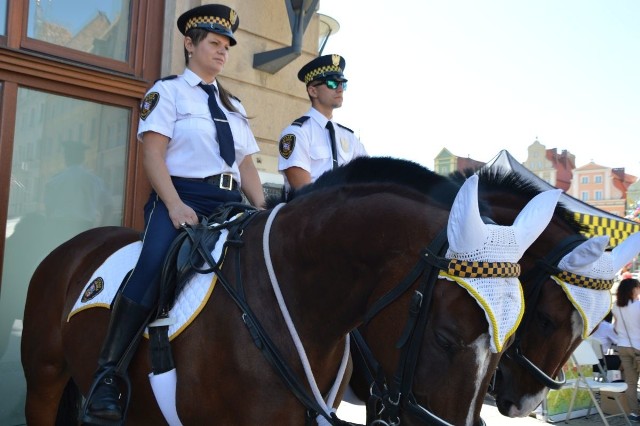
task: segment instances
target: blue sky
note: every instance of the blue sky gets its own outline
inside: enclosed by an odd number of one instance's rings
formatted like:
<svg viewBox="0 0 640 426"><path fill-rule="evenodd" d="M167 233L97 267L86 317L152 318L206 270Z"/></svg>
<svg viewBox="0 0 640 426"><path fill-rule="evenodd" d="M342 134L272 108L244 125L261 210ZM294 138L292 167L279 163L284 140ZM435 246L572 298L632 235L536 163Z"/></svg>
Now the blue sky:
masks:
<svg viewBox="0 0 640 426"><path fill-rule="evenodd" d="M536 138L548 148L566 149L575 155L578 168L592 161L608 167L625 167L627 172L640 177L640 0L394 0L321 0L319 12L331 16L340 23L340 30L330 38L323 53L339 53L346 58L346 75L350 80L343 107L334 112L335 119L358 133L372 155L387 155L411 159L432 168L434 158L444 146L454 154L487 162L504 148L521 162L526 160L528 147Z"/></svg>

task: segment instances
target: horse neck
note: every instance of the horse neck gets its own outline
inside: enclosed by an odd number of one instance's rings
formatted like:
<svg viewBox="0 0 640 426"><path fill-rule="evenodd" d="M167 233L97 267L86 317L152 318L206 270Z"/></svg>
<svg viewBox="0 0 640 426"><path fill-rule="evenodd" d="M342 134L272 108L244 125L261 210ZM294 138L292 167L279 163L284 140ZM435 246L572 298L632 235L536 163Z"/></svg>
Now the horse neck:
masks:
<svg viewBox="0 0 640 426"><path fill-rule="evenodd" d="M418 211L424 211L424 205L418 210L415 204L393 194L374 194L369 197L349 197L328 202L329 207L315 209L313 214L300 215L295 209L282 209L272 229L271 242L274 269L289 305L292 315L300 318L300 328L324 338L328 341L339 338L359 325L370 306L391 288L399 283L418 260L421 251L434 236L435 232L445 226L446 211L428 218L416 218Z"/></svg>

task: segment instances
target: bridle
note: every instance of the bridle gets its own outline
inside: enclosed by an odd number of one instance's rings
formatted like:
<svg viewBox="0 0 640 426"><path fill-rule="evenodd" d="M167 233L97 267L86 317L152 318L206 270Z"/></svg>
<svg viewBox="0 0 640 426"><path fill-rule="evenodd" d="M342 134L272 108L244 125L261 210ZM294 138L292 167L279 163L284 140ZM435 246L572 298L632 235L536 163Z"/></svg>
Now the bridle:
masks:
<svg viewBox="0 0 640 426"><path fill-rule="evenodd" d="M370 395L367 404L367 425L395 426L400 424L400 409L404 410L424 424L440 426L451 426L449 423L418 403L412 391L418 357L428 319L428 315L432 300L432 294L440 271L444 270L454 276L465 276L464 268L452 267L453 263L462 264L468 263L442 257L448 246L446 230L442 230L427 248L423 250L416 265L402 281L374 304L365 316L364 325L371 321L374 317L408 290L420 278L418 286L410 300L409 315L400 338L396 344L396 348L401 350L400 358L392 382L387 381L380 366L360 333L357 329L351 332L353 343L352 356L358 356L365 369L365 374L370 385ZM492 273L491 277L519 276L519 265L504 262L486 263L494 267L498 263L512 268L518 272L510 275ZM488 218L482 217L485 223L492 222ZM484 421L480 419L482 426Z"/></svg>
<svg viewBox="0 0 640 426"><path fill-rule="evenodd" d="M540 296L541 289L545 281L552 275L557 275L563 272L557 266L561 259L567 254L586 240L580 233L564 238L546 257L537 260L536 266L523 275L521 282L529 282L528 290L525 294L525 299L528 306L536 306ZM526 356L523 352L521 346L522 339L524 334L528 328L529 324L533 322L534 314L533 309L525 309L525 313L520 327L517 329L512 347L505 352L504 356L515 361L520 365L537 380L548 388L556 390L561 388L566 382L563 371L560 369L558 381L543 371L530 360Z"/></svg>

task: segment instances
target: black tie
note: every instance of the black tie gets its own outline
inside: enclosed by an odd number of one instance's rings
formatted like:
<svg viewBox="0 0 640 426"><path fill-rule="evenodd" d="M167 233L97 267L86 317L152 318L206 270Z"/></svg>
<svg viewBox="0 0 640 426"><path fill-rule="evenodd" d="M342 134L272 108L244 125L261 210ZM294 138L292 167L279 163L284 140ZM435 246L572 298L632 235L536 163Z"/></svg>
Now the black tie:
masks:
<svg viewBox="0 0 640 426"><path fill-rule="evenodd" d="M220 151L220 155L229 166L232 166L235 160L234 140L227 118L217 103L215 93L215 86L199 83L199 85L208 95L208 106L217 131L217 135Z"/></svg>
<svg viewBox="0 0 640 426"><path fill-rule="evenodd" d="M338 165L337 157L336 144L335 133L333 125L331 121L327 121L326 127L329 131L331 142L331 147L333 163L333 168L335 169Z"/></svg>

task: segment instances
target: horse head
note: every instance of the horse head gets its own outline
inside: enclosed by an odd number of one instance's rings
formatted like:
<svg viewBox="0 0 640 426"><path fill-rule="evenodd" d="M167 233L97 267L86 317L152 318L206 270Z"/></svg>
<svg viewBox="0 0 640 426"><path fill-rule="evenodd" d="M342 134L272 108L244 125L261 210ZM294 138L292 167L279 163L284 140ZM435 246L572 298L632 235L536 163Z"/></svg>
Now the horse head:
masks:
<svg viewBox="0 0 640 426"><path fill-rule="evenodd" d="M600 235L587 240L573 239L572 248L566 255L562 250L554 261L540 257L538 274L531 274L528 280L524 276L522 282L530 296L527 301L528 314L518 331L515 343L506 352L499 365L493 394L501 413L511 417L526 416L541 403L549 388L558 388L562 383L552 379L560 373L563 365L582 340L587 338L611 308L611 288L616 272L640 252L640 232L628 237L611 251L605 251L610 237ZM536 243L543 241L543 236Z"/></svg>

